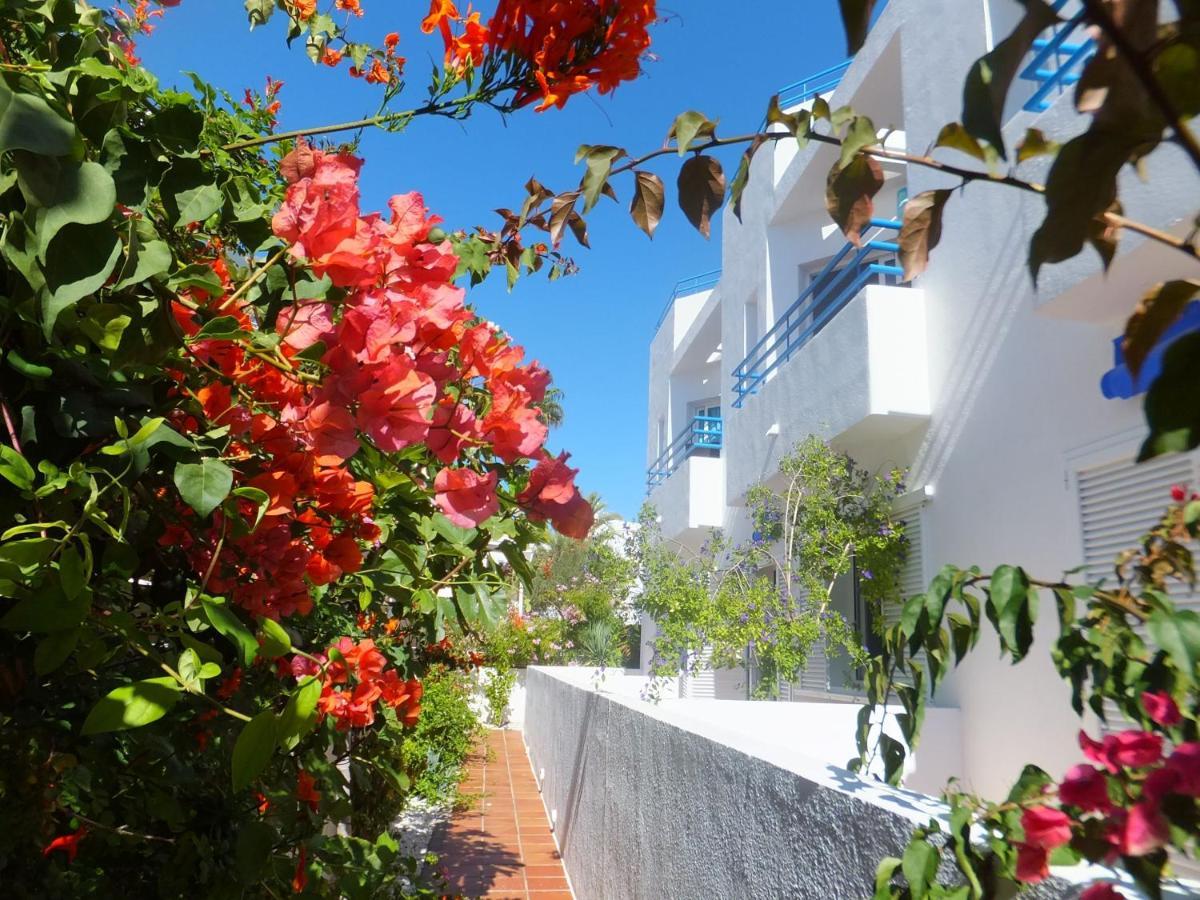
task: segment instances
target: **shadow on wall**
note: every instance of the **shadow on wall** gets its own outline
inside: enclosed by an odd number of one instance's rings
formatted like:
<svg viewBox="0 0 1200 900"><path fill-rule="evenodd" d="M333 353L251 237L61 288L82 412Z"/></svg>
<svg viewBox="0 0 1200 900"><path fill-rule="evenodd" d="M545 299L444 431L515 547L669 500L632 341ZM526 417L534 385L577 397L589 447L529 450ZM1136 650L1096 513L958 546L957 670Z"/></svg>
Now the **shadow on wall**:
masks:
<svg viewBox="0 0 1200 900"><path fill-rule="evenodd" d="M551 823L557 837L559 848L568 847L568 839L577 814L582 785L587 772L589 748L594 743L591 739L591 728L599 696L593 693L586 696L581 726L578 731L570 782L567 792L567 798L561 819Z"/></svg>

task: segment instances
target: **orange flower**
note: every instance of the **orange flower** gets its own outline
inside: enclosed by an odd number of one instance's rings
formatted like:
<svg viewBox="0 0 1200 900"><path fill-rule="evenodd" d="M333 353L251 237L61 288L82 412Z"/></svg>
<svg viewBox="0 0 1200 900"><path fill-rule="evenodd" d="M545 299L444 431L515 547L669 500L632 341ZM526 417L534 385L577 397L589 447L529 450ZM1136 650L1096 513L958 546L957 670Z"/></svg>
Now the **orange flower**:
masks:
<svg viewBox="0 0 1200 900"><path fill-rule="evenodd" d="M453 0L431 0L430 11L426 18L422 21L421 26L422 31L427 34L431 33L436 29L440 29L444 38L448 44L450 40L449 25L450 20L458 21L459 14Z"/></svg>
<svg viewBox="0 0 1200 900"><path fill-rule="evenodd" d="M363 17L363 11L360 4L360 0L336 0L335 5L337 9L345 11L359 17Z"/></svg>
<svg viewBox="0 0 1200 900"><path fill-rule="evenodd" d="M301 768L298 773L296 792L297 799L302 803L307 804L313 812L318 811L322 793L316 790L316 780L311 774Z"/></svg>
<svg viewBox="0 0 1200 900"><path fill-rule="evenodd" d="M398 45L400 38L399 33L393 32L386 35L384 43L386 48L390 50L394 49Z"/></svg>
<svg viewBox="0 0 1200 900"><path fill-rule="evenodd" d="M335 67L339 65L344 55L342 51L332 47L326 46L323 52L321 60L324 65L331 67Z"/></svg>

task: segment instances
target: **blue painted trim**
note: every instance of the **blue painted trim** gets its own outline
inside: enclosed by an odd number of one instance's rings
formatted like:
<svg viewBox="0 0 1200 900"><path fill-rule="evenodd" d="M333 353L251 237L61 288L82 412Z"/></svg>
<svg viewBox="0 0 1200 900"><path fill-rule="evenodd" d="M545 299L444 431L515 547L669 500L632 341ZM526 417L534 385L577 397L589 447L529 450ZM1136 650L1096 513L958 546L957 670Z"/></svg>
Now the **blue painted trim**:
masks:
<svg viewBox="0 0 1200 900"><path fill-rule="evenodd" d="M1069 40L1083 24L1084 14L1080 12L1053 31L1051 37L1038 39L1033 42L1034 53L1019 75L1022 79L1038 83L1038 87L1022 107L1029 112L1043 112L1051 108L1051 94L1061 94L1069 86L1079 82L1084 65L1098 50L1095 40L1088 38L1080 42L1073 42ZM1053 9L1059 10L1066 4L1057 2Z"/></svg>
<svg viewBox="0 0 1200 900"><path fill-rule="evenodd" d="M1174 341L1185 334L1200 330L1200 301L1191 301L1179 319L1166 331L1147 356L1136 379L1127 367L1122 349L1123 337L1113 338L1114 368L1105 372L1100 381L1101 392L1107 399L1127 399L1145 393L1161 372L1165 352Z"/></svg>
<svg viewBox="0 0 1200 900"><path fill-rule="evenodd" d="M723 447L723 421L721 417L695 415L684 428L660 455L647 471L647 492L666 481L684 462L698 451L715 451L719 454Z"/></svg>
<svg viewBox="0 0 1200 900"><path fill-rule="evenodd" d="M732 372L735 393L734 408L741 408L747 396L751 396L774 370L785 363L810 340L871 281L880 277L900 279L904 275L902 267L868 260L872 252L897 253L898 243L873 237L858 248L847 242L812 280L801 296L781 314L772 328L751 348L746 357ZM901 222L879 218L871 220L870 224L881 229L900 230Z"/></svg>

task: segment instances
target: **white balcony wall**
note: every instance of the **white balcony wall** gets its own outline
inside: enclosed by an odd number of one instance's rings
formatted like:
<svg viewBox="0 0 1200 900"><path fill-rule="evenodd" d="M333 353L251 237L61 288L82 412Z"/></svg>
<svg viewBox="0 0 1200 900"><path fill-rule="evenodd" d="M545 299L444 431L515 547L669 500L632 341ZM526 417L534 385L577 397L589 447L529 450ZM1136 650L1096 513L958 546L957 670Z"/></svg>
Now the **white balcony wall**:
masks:
<svg viewBox="0 0 1200 900"><path fill-rule="evenodd" d="M648 499L660 517L660 527L665 538L695 548L702 543L709 529L722 527L724 516L724 461L721 457L693 455L685 460L671 476L650 491Z"/></svg>
<svg viewBox="0 0 1200 900"><path fill-rule="evenodd" d="M924 293L920 289L868 285L813 338L776 369L772 378L760 384L756 393L746 397L743 407L726 413L727 487L729 502L735 505L750 487L772 476L782 456L811 433L842 440L846 450L860 459L877 456L881 450L909 447L903 438L918 431L930 411L926 368ZM904 463L904 459L878 459L878 463Z"/></svg>

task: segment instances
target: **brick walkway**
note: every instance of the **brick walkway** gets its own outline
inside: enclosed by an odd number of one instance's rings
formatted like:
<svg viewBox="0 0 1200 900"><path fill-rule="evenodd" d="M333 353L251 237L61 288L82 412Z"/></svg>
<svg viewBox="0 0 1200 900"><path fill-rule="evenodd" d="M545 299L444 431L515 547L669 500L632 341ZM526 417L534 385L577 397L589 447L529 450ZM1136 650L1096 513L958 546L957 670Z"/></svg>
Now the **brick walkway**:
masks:
<svg viewBox="0 0 1200 900"><path fill-rule="evenodd" d="M435 839L430 849L437 853L454 897L513 898L517 900L569 900L573 898L519 731L489 730L480 753L470 761L467 779L459 790L471 803L470 809L455 814L447 827Z"/></svg>

